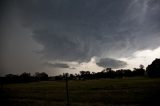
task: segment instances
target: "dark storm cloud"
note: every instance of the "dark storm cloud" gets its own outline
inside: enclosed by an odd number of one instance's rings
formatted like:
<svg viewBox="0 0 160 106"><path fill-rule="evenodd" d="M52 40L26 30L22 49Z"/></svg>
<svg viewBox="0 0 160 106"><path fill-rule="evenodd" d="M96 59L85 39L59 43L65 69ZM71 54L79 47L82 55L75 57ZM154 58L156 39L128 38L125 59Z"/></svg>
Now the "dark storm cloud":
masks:
<svg viewBox="0 0 160 106"><path fill-rule="evenodd" d="M38 0L27 1L22 0L16 3L16 5L19 10L19 15L22 19L23 25L33 31L33 39L43 46L43 50L39 52L42 53L44 57L51 60L72 61L84 61L89 60L92 56L103 57L117 57L130 55L132 52L143 49L152 49L158 47L160 44L159 39L160 41L160 21L159 23L160 15L160 1L156 0L93 0L48 0L46 1L42 0ZM149 42L155 42L153 43L147 43Z"/></svg>
<svg viewBox="0 0 160 106"><path fill-rule="evenodd" d="M68 64L60 63L45 63L42 65L51 67L56 68L69 68L69 65Z"/></svg>
<svg viewBox="0 0 160 106"><path fill-rule="evenodd" d="M100 60L100 61L96 63L98 66L104 67L107 68L105 67L114 68L122 68L126 66L128 64L126 62L114 59L110 58L103 58L101 59Z"/></svg>

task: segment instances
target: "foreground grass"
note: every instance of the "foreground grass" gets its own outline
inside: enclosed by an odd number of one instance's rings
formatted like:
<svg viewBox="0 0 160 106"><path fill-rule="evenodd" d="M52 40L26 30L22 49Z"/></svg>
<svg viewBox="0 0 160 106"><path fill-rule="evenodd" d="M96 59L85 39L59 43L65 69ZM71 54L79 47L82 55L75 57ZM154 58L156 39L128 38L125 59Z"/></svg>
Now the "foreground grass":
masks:
<svg viewBox="0 0 160 106"><path fill-rule="evenodd" d="M75 81L69 81L69 93L70 105L73 106L103 106L110 105L108 106L117 105L131 105L129 106L136 105L155 105L160 104L159 102L160 96L160 79L138 78L125 78L123 79L105 79L97 80ZM19 106L33 106L37 105L42 106L65 106L66 102L65 81L46 81L42 82L37 82L22 84L11 84L5 85L3 91L1 91L1 101L4 105Z"/></svg>

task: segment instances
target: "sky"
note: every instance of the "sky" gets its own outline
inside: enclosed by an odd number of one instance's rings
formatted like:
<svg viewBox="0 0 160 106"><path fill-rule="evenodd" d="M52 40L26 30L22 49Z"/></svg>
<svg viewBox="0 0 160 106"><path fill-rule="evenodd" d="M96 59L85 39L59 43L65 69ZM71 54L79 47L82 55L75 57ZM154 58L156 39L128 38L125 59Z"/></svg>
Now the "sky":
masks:
<svg viewBox="0 0 160 106"><path fill-rule="evenodd" d="M0 21L0 48L1 46L0 55L0 70L1 68L0 75L9 74L7 73L19 74L23 72L28 72L32 73L39 72L45 72L50 75L57 75L65 72L72 73L77 73L82 70L87 70L96 72L104 69L105 68L111 68L116 69L125 68L129 69L138 68L141 63L146 67L156 58L160 58L160 1L158 0L2 0L0 8L1 12Z"/></svg>

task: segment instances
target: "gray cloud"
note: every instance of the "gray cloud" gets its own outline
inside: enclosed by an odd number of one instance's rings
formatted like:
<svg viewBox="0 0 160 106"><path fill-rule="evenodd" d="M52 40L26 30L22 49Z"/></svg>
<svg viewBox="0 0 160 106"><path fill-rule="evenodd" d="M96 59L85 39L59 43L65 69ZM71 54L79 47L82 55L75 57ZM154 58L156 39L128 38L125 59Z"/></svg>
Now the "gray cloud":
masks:
<svg viewBox="0 0 160 106"><path fill-rule="evenodd" d="M60 63L52 63L46 62L48 63L45 63L42 65L51 67L56 68L69 68L69 65L68 64Z"/></svg>
<svg viewBox="0 0 160 106"><path fill-rule="evenodd" d="M109 57L119 58L124 57L129 57L133 52L144 49L152 49L156 48L160 46L160 20L160 1L158 0L46 0L48 1L40 0L7 0L4 6L0 8L4 9L4 14L1 26L3 27L2 39L4 43L2 45L4 50L2 50L4 55L3 58L7 59L7 63L11 63L10 59L11 60L16 60L20 53L28 56L20 56L20 64L27 59L21 57L28 57L32 58L37 53L48 61L77 61L81 62L88 61L94 56L102 58ZM31 44L29 39L26 43L26 38L30 38L31 33L33 40ZM33 46L36 41L40 45ZM30 51L37 51L35 54ZM28 50L32 53L27 53ZM33 63L28 60L28 63ZM12 62L14 67L15 62ZM15 51L13 53L8 51ZM19 27L16 27L18 23ZM18 52L22 50L22 53ZM19 67L19 64L16 65Z"/></svg>
<svg viewBox="0 0 160 106"><path fill-rule="evenodd" d="M128 64L126 62L114 59L110 58L103 58L99 60L100 61L96 63L97 65L105 68L107 67L112 68L122 68L126 66Z"/></svg>
<svg viewBox="0 0 160 106"><path fill-rule="evenodd" d="M19 3L21 4L17 7L21 9L19 13L23 20L23 24L27 27L33 30L33 37L35 41L44 46L44 48L41 52L44 56L44 57L52 60L73 61L88 61L91 57L95 56L102 57L110 56L114 57L127 56L133 52L139 50L149 48L153 49L160 45L160 39L159 32L160 24L158 19L160 10L159 6L160 4L157 0L121 0L117 1L103 0L92 0L94 1L86 0L76 0L78 1L68 0L69 1L61 0L62 1L56 0L54 1L50 0L46 2L40 1L24 1ZM153 43L147 43L149 42L155 42Z"/></svg>

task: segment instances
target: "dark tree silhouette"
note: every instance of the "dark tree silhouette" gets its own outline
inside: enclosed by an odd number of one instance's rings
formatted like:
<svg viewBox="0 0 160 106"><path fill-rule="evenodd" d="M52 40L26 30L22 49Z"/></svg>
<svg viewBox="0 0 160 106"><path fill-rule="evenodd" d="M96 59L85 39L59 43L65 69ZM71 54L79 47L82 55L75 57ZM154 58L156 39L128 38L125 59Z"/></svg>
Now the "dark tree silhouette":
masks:
<svg viewBox="0 0 160 106"><path fill-rule="evenodd" d="M153 78L154 77L160 77L160 59L156 59L149 65L148 66L146 69L146 71L148 76Z"/></svg>
<svg viewBox="0 0 160 106"><path fill-rule="evenodd" d="M4 83L11 83L20 82L19 76L17 75L11 74L7 74L4 79Z"/></svg>
<svg viewBox="0 0 160 106"><path fill-rule="evenodd" d="M59 76L55 76L54 79L57 80L63 80L64 78L64 76L62 75L57 75Z"/></svg>
<svg viewBox="0 0 160 106"><path fill-rule="evenodd" d="M111 68L107 68L106 71L106 77L109 78L115 78L116 76L115 70L114 72Z"/></svg>
<svg viewBox="0 0 160 106"><path fill-rule="evenodd" d="M123 70L121 68L120 70L116 70L116 77L121 78L123 77Z"/></svg>
<svg viewBox="0 0 160 106"><path fill-rule="evenodd" d="M85 79L91 79L91 75L90 71L80 71L80 79L84 80Z"/></svg>
<svg viewBox="0 0 160 106"><path fill-rule="evenodd" d="M30 82L31 80L31 75L32 74L28 73L25 72L20 75L20 80L23 82Z"/></svg>
<svg viewBox="0 0 160 106"><path fill-rule="evenodd" d="M116 77L120 78L127 77L132 77L133 76L133 72L129 69L119 69L121 70L117 70L116 73Z"/></svg>
<svg viewBox="0 0 160 106"><path fill-rule="evenodd" d="M132 75L132 71L129 69L124 69L123 71L122 69L123 75L123 76L127 77L131 77Z"/></svg>
<svg viewBox="0 0 160 106"><path fill-rule="evenodd" d="M133 73L134 76L144 76L145 72L144 67L143 65L140 65L139 68L134 68Z"/></svg>
<svg viewBox="0 0 160 106"><path fill-rule="evenodd" d="M40 81L43 80L48 80L48 75L44 72L41 73L37 72L35 74L35 78Z"/></svg>

